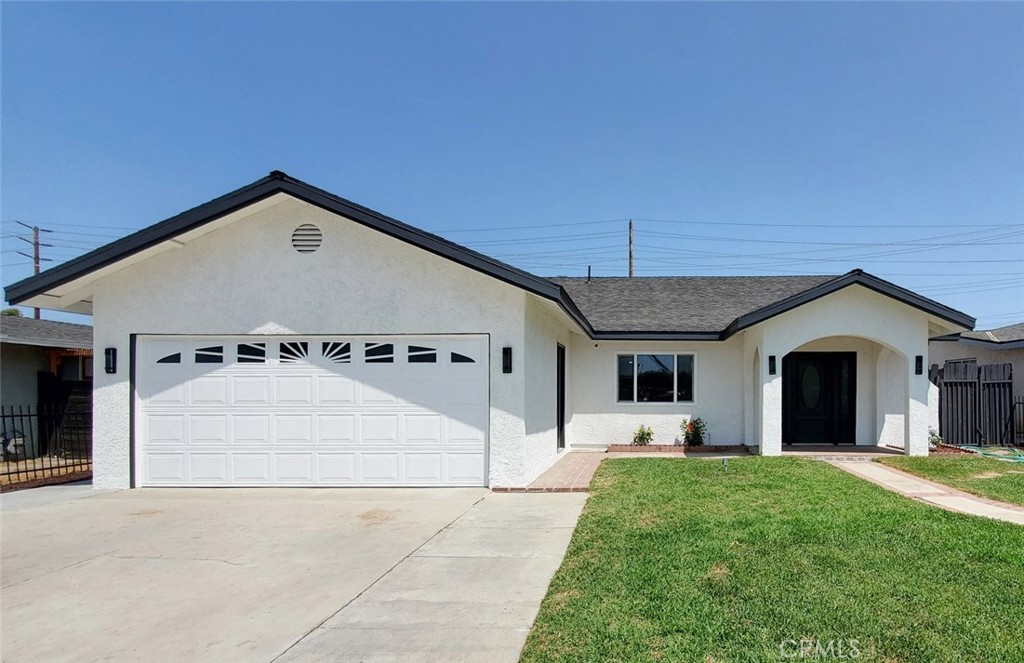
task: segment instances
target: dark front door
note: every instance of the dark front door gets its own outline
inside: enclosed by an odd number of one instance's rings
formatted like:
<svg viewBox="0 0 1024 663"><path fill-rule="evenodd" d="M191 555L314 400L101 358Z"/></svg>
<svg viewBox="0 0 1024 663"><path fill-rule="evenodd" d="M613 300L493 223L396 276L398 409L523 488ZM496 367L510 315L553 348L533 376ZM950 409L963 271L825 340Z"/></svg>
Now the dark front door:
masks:
<svg viewBox="0 0 1024 663"><path fill-rule="evenodd" d="M560 343L557 347L556 371L557 393L556 417L557 423L557 449L562 450L565 446L565 349Z"/></svg>
<svg viewBox="0 0 1024 663"><path fill-rule="evenodd" d="M785 356L783 362L783 436L785 444L855 444L856 375L856 353L836 352L795 352Z"/></svg>

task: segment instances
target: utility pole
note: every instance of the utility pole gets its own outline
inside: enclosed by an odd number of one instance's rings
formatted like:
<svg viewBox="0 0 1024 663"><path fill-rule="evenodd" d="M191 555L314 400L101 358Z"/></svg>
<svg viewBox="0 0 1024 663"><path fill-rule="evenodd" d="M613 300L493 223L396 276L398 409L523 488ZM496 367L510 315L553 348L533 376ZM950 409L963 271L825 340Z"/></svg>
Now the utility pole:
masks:
<svg viewBox="0 0 1024 663"><path fill-rule="evenodd" d="M53 232L50 230L42 229L37 226L30 226L20 221L16 221L16 223L32 230L33 233L32 240L19 236L18 239L31 243L33 247L33 253L30 257L28 254L18 251L19 254L33 259L34 274L38 275L40 272L40 261L49 261L49 259L41 258L40 253L40 247L50 247L53 245L40 243L40 232ZM34 319L40 319L40 308L34 308Z"/></svg>
<svg viewBox="0 0 1024 663"><path fill-rule="evenodd" d="M631 218L629 221L629 261L629 277L634 277L634 260L633 227L633 222Z"/></svg>

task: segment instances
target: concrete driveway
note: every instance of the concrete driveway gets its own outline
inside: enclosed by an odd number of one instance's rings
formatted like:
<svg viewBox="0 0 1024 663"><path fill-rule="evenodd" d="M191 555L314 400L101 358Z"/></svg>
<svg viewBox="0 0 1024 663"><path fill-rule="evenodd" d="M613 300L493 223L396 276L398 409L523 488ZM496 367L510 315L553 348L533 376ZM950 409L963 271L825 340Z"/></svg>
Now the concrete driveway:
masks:
<svg viewBox="0 0 1024 663"><path fill-rule="evenodd" d="M482 489L155 489L100 493L56 487L2 495L2 640L4 661L69 660L349 661L390 660L516 660L549 582L560 562L585 499L585 494L492 494Z"/></svg>

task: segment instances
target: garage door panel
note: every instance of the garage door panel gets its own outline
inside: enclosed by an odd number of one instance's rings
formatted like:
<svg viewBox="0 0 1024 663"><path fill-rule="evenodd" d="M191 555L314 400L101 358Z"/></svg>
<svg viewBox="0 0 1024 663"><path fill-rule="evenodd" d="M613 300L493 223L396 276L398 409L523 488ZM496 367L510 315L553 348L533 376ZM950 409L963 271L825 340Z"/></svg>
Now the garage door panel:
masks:
<svg viewBox="0 0 1024 663"><path fill-rule="evenodd" d="M452 444L479 444L483 442L485 438L485 429L486 423L470 421L471 416L467 413L461 417L456 417L449 420L449 429L448 442Z"/></svg>
<svg viewBox="0 0 1024 663"><path fill-rule="evenodd" d="M448 478L450 482L478 485L486 479L483 474L484 462L484 457L482 453L450 453L446 455L448 466Z"/></svg>
<svg viewBox="0 0 1024 663"><path fill-rule="evenodd" d="M228 483L228 456L224 453L191 453L189 457L189 477L192 482L208 484L215 483Z"/></svg>
<svg viewBox="0 0 1024 663"><path fill-rule="evenodd" d="M377 375L364 378L373 382L363 382L360 386L360 395L359 404L369 406L394 405L400 403L400 398L395 394L398 390L396 385L385 384L394 378L387 378Z"/></svg>
<svg viewBox="0 0 1024 663"><path fill-rule="evenodd" d="M312 453L278 453L274 455L275 467L275 477L279 482L288 483L313 483L312 458Z"/></svg>
<svg viewBox="0 0 1024 663"><path fill-rule="evenodd" d="M232 415L233 434L230 441L235 444L268 445L271 441L271 420L270 415Z"/></svg>
<svg viewBox="0 0 1024 663"><path fill-rule="evenodd" d="M318 453L318 477L321 482L353 484L357 483L356 466L356 453Z"/></svg>
<svg viewBox="0 0 1024 663"><path fill-rule="evenodd" d="M270 376L237 376L232 378L232 404L242 406L269 406L271 402Z"/></svg>
<svg viewBox="0 0 1024 663"><path fill-rule="evenodd" d="M410 482L436 484L442 482L442 453L405 453L404 457L405 465L405 479Z"/></svg>
<svg viewBox="0 0 1024 663"><path fill-rule="evenodd" d="M361 434L360 441L364 444L372 444L397 445L399 438L399 415L383 414L364 414L360 416Z"/></svg>
<svg viewBox="0 0 1024 663"><path fill-rule="evenodd" d="M281 337L163 338L142 336L136 364L140 482L145 485L485 485L488 408L487 340L483 337L424 337L413 340L390 337ZM464 359L453 363L456 353Z"/></svg>
<svg viewBox="0 0 1024 663"><path fill-rule="evenodd" d="M183 384L173 381L182 379L176 375L171 377L165 377L158 383L154 385L152 394L148 396L148 402L154 406L166 405L172 407L180 407L186 405L185 388Z"/></svg>
<svg viewBox="0 0 1024 663"><path fill-rule="evenodd" d="M359 457L360 463L360 477L364 483L399 484L399 453L361 453Z"/></svg>
<svg viewBox="0 0 1024 663"><path fill-rule="evenodd" d="M147 481L165 484L186 484L185 465L185 453L151 453L146 455L145 474Z"/></svg>
<svg viewBox="0 0 1024 663"><path fill-rule="evenodd" d="M355 388L355 382L351 378L340 376L318 376L317 381L317 405L354 405L356 401Z"/></svg>
<svg viewBox="0 0 1024 663"><path fill-rule="evenodd" d="M312 376L277 376L275 380L275 405L313 405L313 399Z"/></svg>
<svg viewBox="0 0 1024 663"><path fill-rule="evenodd" d="M188 445L212 445L223 446L228 442L227 415L223 414L213 414L209 415L190 415L189 420Z"/></svg>
<svg viewBox="0 0 1024 663"><path fill-rule="evenodd" d="M439 414L407 414L402 418L405 427L404 441L408 444L430 445L438 448L443 442L443 417Z"/></svg>
<svg viewBox="0 0 1024 663"><path fill-rule="evenodd" d="M322 415L317 416L318 439L317 443L323 445L341 444L353 446L356 442L355 434L356 426L354 414L340 415Z"/></svg>
<svg viewBox="0 0 1024 663"><path fill-rule="evenodd" d="M167 415L147 415L145 419L145 426L150 444L155 446L164 445L182 445L186 444L185 415L165 414Z"/></svg>
<svg viewBox="0 0 1024 663"><path fill-rule="evenodd" d="M190 396L189 401L191 405L202 406L214 405L219 406L224 406L228 404L228 378L224 376L208 376L194 379L189 383L190 389Z"/></svg>
<svg viewBox="0 0 1024 663"><path fill-rule="evenodd" d="M235 482L246 483L270 483L272 479L270 470L271 464L271 457L269 453L237 453L232 454L233 468L232 478Z"/></svg>
<svg viewBox="0 0 1024 663"><path fill-rule="evenodd" d="M313 437L313 414L293 415L279 415L275 415L275 438L278 443L283 445L292 444L302 444L307 445L312 443Z"/></svg>

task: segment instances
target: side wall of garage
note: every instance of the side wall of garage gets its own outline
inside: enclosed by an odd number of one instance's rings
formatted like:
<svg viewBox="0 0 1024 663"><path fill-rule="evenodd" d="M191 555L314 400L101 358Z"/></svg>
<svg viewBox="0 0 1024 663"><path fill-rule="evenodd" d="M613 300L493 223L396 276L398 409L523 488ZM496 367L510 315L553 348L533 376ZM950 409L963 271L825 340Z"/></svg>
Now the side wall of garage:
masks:
<svg viewBox="0 0 1024 663"><path fill-rule="evenodd" d="M534 458L526 444L525 293L516 288L306 203L289 199L106 277L96 284L94 299L95 347L99 357L106 348L117 348L120 363L115 375L96 371L94 398L94 482L97 487L128 488L130 480L130 401L129 358L131 334L337 334L372 335L473 333L490 335L490 485L523 486L546 468L547 456ZM322 247L312 253L301 254L292 247L291 234L303 223L315 224L323 233ZM501 372L501 347L512 346L515 365L511 375Z"/></svg>
<svg viewBox="0 0 1024 663"><path fill-rule="evenodd" d="M572 394L571 347L570 332L561 313L538 298L530 295L526 303L526 381L527 387L525 396L526 418L526 438L521 462L529 468L528 472L538 474L555 462L559 454L557 447L557 348L560 343L566 350L565 391L566 450L571 446Z"/></svg>

